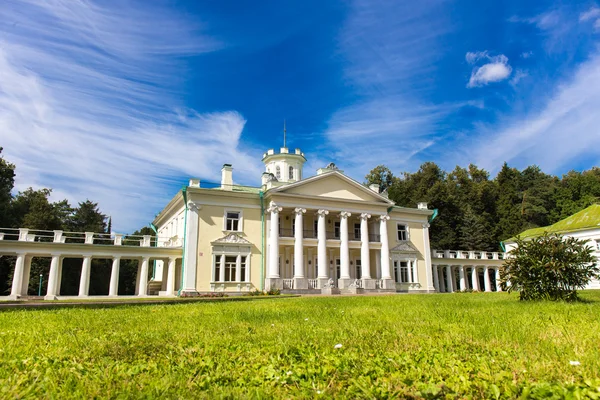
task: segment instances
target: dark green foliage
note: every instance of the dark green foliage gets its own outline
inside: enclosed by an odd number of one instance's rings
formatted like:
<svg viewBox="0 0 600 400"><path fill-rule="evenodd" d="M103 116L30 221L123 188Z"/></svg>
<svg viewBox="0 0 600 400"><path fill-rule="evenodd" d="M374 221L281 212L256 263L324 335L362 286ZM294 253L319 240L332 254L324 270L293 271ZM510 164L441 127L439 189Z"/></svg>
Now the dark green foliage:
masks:
<svg viewBox="0 0 600 400"><path fill-rule="evenodd" d="M543 299L572 301L577 300L577 290L582 289L595 277L600 273L600 269L596 264L596 258L593 253L593 249L586 245L586 241L571 237L563 238L557 234L547 234L527 240L516 239L516 248L508 252L511 257L506 260L501 276L502 281L506 282L508 291L518 291L522 300L539 300Z"/></svg>
<svg viewBox="0 0 600 400"><path fill-rule="evenodd" d="M61 230L71 232L106 232L107 237L110 237L111 226L107 224L107 217L99 209L98 204L89 200L79 203L77 207L72 207L66 199L54 202L50 201L51 189L44 188L36 190L29 188L14 195L12 194L15 176L15 166L0 157L0 227L13 228L28 228L36 230ZM111 261L107 259L93 259L90 274L90 295L107 294L110 276L108 270L111 266ZM78 258L63 259L63 269L61 285L61 295L76 295L78 291L82 260ZM43 278L42 293L46 292L50 258L33 257L32 262L28 294L38 294L41 273ZM119 294L133 294L135 290L135 280L138 264L137 260L123 260L120 271ZM0 257L0 295L8 295L12 282L12 275L15 262L14 257ZM153 235L153 231L146 227L134 234ZM126 245L139 245L139 240L126 239Z"/></svg>
<svg viewBox="0 0 600 400"><path fill-rule="evenodd" d="M538 166L530 166L521 171L504 163L495 178L490 179L489 173L472 164L467 168L457 167L448 174L433 162L425 162L416 173L403 172L395 175L385 166L378 166L366 176L366 184L376 183L381 184L385 177L389 198L400 206L415 207L418 202L426 201L431 209L438 208L439 214L430 227L431 247L439 249L472 249L494 251L500 250L499 243L520 233L527 229L550 225L573 214L600 200L600 168L595 167L587 171L580 172L572 171L560 178L543 173Z"/></svg>

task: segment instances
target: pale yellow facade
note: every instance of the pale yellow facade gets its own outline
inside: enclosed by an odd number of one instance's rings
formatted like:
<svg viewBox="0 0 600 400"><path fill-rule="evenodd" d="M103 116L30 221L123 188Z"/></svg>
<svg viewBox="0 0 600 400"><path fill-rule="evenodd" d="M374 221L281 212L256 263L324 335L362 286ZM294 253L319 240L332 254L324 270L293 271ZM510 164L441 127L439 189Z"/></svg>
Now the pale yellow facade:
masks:
<svg viewBox="0 0 600 400"><path fill-rule="evenodd" d="M261 187L251 188L233 185L232 167L226 164L222 171L222 185L216 188L205 188L195 179L167 205L154 221L160 237L175 235L174 239L183 243L183 264L176 267L176 291L181 292L243 292L274 289L296 292L314 292L322 289L392 291L434 291L429 244L428 221L433 212L423 204L416 208L399 208L376 188L369 188L347 177L333 165L320 169L318 176L297 180L302 174L303 154L297 150L289 155L289 162L281 164L288 156L282 149L281 153L264 154L266 170ZM302 223L302 229L296 230L296 223ZM270 171L278 171L279 179Z"/></svg>

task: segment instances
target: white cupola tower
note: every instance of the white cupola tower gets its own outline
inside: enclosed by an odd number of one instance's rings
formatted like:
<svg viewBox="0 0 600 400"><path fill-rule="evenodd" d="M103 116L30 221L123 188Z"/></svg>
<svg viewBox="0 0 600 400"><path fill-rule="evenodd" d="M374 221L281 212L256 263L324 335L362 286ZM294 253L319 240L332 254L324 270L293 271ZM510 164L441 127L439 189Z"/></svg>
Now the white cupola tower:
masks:
<svg viewBox="0 0 600 400"><path fill-rule="evenodd" d="M284 121L284 145L280 148L280 152L276 153L274 149L270 149L264 154L262 160L265 165L265 173L263 173L263 185L270 181L274 183L274 186L279 186L275 183L283 184L296 182L302 179L303 164L307 161L304 155L297 147L292 153L286 145L286 130Z"/></svg>

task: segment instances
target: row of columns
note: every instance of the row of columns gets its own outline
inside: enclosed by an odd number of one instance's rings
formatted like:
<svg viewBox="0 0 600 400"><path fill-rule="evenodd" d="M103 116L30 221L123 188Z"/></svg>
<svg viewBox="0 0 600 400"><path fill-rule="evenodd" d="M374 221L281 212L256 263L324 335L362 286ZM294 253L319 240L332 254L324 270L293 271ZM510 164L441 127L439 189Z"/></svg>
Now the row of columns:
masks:
<svg viewBox="0 0 600 400"><path fill-rule="evenodd" d="M279 214L283 209L272 201L267 211L271 214L269 238L269 262L267 279L280 279L279 270ZM329 279L328 272L326 236L326 220L329 210L320 209L315 213L318 217L317 224L317 258L318 262L317 279ZM303 252L303 216L307 211L303 208L295 208L294 259L294 279L305 279ZM350 279L348 219L352 214L343 210L339 215L340 219L340 279ZM370 268L368 220L372 215L363 212L360 216L361 246L361 279L371 279ZM382 279L392 280L389 259L389 249L387 229L387 221L391 218L387 215L382 215L378 217L380 221L381 253L381 263Z"/></svg>
<svg viewBox="0 0 600 400"><path fill-rule="evenodd" d="M17 299L27 295L30 276L31 264L33 256L25 253L18 253L16 260L11 291L10 298ZM62 278L62 261L64 256L57 254L52 254L46 295L45 300L54 300L60 293L60 286ZM84 255L83 257L78 296L83 297L88 296L89 292L91 265L92 255ZM147 292L148 282L148 272L150 257L142 257L138 269L137 292L139 296L145 296ZM118 296L118 290L120 263L121 258L117 256L112 258L111 276L110 279L108 296ZM168 295L174 295L176 258L171 257L168 264L167 285L166 291Z"/></svg>
<svg viewBox="0 0 600 400"><path fill-rule="evenodd" d="M471 267L446 265L448 266L433 265L433 276L435 289L439 292L453 292L457 289L463 291L469 289L476 291L481 291L492 292L492 286L489 271L494 270L494 275L496 291L502 291L500 281L499 268L495 267L483 266L484 278L484 285L483 290L479 287L480 285L478 271L478 267L475 266ZM466 268L470 268L472 287L469 287ZM456 287L456 282L453 267L457 268L459 273L458 286ZM445 273L446 281L443 278Z"/></svg>

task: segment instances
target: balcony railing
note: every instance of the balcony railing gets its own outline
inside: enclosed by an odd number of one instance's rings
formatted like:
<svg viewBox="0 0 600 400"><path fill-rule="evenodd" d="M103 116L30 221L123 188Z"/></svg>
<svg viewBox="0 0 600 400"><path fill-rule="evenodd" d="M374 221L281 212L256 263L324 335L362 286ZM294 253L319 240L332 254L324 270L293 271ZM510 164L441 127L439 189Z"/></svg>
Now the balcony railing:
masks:
<svg viewBox="0 0 600 400"><path fill-rule="evenodd" d="M471 251L454 250L432 250L432 258L462 259L469 259L492 260L501 260L505 258L505 254L502 252Z"/></svg>
<svg viewBox="0 0 600 400"><path fill-rule="evenodd" d="M280 229L279 232L280 237L294 237L294 231L291 229Z"/></svg>
<svg viewBox="0 0 600 400"><path fill-rule="evenodd" d="M287 237L291 238L295 237L293 229L287 229L279 228L279 237ZM303 238L308 239L318 239L318 233L313 230L303 230ZM341 238L339 232L330 231L326 231L326 238L332 240L340 240ZM350 241L361 241L361 236L358 232L350 231L348 237ZM369 242L380 242L380 234L368 234Z"/></svg>

